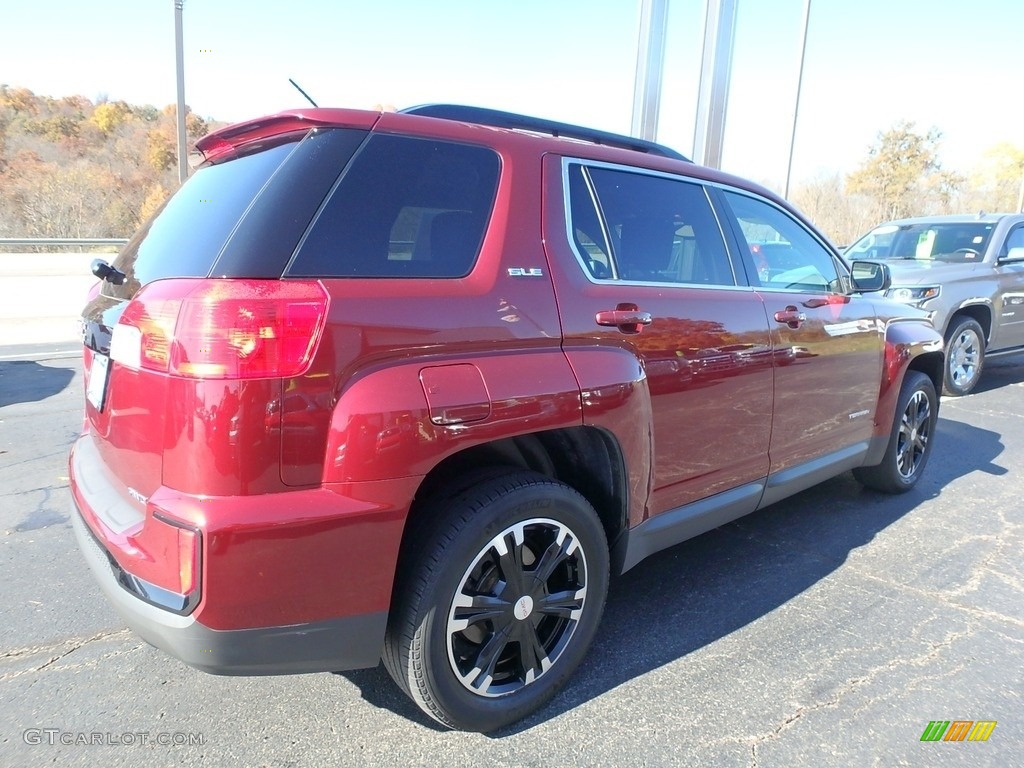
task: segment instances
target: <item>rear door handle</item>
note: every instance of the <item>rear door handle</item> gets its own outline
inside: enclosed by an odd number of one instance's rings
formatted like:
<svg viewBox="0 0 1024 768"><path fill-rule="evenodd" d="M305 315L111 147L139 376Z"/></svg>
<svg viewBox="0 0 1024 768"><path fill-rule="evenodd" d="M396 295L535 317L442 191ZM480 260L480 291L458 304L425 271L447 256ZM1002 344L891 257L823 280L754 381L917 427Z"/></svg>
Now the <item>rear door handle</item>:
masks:
<svg viewBox="0 0 1024 768"><path fill-rule="evenodd" d="M640 332L643 326L650 325L653 320L651 313L640 311L635 304L619 304L615 310L600 311L596 313L595 320L598 325L616 327L622 332L628 334L635 334Z"/></svg>
<svg viewBox="0 0 1024 768"><path fill-rule="evenodd" d="M798 329L807 319L806 314L798 310L796 306L790 305L784 310L778 311L773 315L776 322L787 325L790 329Z"/></svg>

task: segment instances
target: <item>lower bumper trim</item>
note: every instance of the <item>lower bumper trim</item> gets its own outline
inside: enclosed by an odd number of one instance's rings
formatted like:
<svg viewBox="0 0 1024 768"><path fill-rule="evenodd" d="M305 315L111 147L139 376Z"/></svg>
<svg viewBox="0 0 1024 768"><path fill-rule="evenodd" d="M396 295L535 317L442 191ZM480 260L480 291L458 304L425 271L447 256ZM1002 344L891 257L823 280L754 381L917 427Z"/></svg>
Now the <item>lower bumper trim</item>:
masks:
<svg viewBox="0 0 1024 768"><path fill-rule="evenodd" d="M192 617L172 613L150 604L127 591L117 580L107 555L92 535L73 501L71 515L79 547L100 585L101 589L130 628L150 644L194 667L209 673L221 675L268 675L336 671L374 667L379 662L387 620L387 611L350 616L304 624L214 631Z"/></svg>

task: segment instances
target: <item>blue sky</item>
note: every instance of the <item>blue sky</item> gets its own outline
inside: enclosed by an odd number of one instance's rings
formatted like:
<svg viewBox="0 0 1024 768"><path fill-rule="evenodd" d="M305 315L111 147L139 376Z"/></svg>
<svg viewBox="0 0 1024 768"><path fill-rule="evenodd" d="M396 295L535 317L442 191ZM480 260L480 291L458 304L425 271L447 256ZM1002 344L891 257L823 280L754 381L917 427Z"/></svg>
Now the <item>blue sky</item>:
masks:
<svg viewBox="0 0 1024 768"><path fill-rule="evenodd" d="M440 101L475 104L626 132L630 128L639 8L638 0L222 0L185 0L186 100L197 113L230 122L305 104L286 79L294 78L322 105L366 108L378 103L401 106ZM1024 103L1018 91L1024 72L1024 0L813 0L794 166L794 182L819 174L854 170L879 132L904 119L915 121L921 132L935 125L945 136L940 152L946 167L967 172L986 150L1002 140L1024 147ZM0 82L55 96L75 94L163 106L175 100L172 0L50 0L40 3L0 0ZM722 166L780 189L784 178L797 75L803 0L739 0L736 46ZM659 141L691 153L702 38L704 0L671 0Z"/></svg>

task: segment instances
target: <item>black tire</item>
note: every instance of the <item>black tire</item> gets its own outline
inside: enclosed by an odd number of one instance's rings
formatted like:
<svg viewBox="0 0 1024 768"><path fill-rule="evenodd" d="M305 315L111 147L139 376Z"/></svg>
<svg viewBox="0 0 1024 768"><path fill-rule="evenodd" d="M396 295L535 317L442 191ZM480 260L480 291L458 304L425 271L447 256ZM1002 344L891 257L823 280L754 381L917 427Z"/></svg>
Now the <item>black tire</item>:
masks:
<svg viewBox="0 0 1024 768"><path fill-rule="evenodd" d="M383 656L386 668L397 683L426 714L449 728L488 732L521 719L543 706L566 682L585 655L599 624L607 591L610 558L605 533L592 506L572 488L533 472L515 471L482 482L454 498L437 498L417 516L424 523L409 533L400 563Z"/></svg>
<svg viewBox="0 0 1024 768"><path fill-rule="evenodd" d="M934 385L930 378L921 372L909 371L902 385L887 449L881 462L875 466L854 469L855 477L865 486L887 493L902 493L910 490L915 486L924 470L930 455L937 422L938 398Z"/></svg>
<svg viewBox="0 0 1024 768"><path fill-rule="evenodd" d="M952 396L963 396L968 394L976 387L981 375L985 358L985 339L984 332L980 324L972 318L964 317L954 322L945 340L944 392Z"/></svg>

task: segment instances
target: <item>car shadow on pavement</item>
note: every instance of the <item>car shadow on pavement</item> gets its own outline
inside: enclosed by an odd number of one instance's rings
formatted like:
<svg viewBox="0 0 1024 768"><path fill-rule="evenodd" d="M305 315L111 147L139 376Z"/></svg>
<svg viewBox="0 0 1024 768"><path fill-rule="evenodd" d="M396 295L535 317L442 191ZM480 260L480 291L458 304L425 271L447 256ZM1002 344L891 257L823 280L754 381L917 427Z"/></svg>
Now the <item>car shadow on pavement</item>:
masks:
<svg viewBox="0 0 1024 768"><path fill-rule="evenodd" d="M0 361L0 407L19 403L40 401L58 393L68 386L76 373L73 369L65 367L49 367L33 361Z"/></svg>
<svg viewBox="0 0 1024 768"><path fill-rule="evenodd" d="M1024 382L1024 353L986 360L979 382L971 394L976 394L1001 388L1010 385Z"/></svg>
<svg viewBox="0 0 1024 768"><path fill-rule="evenodd" d="M908 494L892 496L867 490L847 473L740 520L652 556L621 577L612 580L603 619L593 646L579 669L551 703L526 719L489 735L495 739L517 734L573 709L629 681L675 661L722 638L778 608L839 568L852 550L862 546L927 499L937 497L947 485L962 475L979 471L1001 476L1007 470L994 462L1003 450L1000 434L954 421L940 418L937 443L922 481ZM382 665L375 669L338 673L359 687L364 699L425 726L441 730L395 687Z"/></svg>

